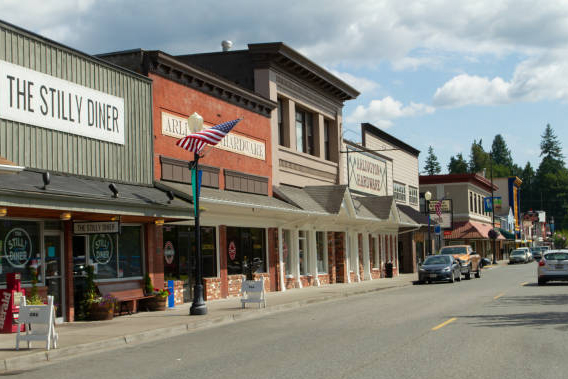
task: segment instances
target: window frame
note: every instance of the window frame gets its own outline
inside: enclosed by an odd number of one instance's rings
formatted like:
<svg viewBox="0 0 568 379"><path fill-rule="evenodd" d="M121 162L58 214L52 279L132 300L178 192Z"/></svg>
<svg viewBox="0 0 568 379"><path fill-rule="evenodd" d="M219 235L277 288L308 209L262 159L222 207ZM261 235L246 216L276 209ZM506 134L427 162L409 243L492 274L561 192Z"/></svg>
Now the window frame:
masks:
<svg viewBox="0 0 568 379"><path fill-rule="evenodd" d="M315 155L315 144L314 117L314 113L302 108L295 108L295 119L296 141L296 150L311 155Z"/></svg>
<svg viewBox="0 0 568 379"><path fill-rule="evenodd" d="M316 268L317 274L329 274L328 259L328 252L327 245L328 241L327 238L327 231L316 231L316 238L315 242L316 250ZM319 245L322 249L321 253L322 257L323 267L323 271L320 271L319 266L319 259L320 251L318 248L318 236L322 236L322 240L320 245Z"/></svg>
<svg viewBox="0 0 568 379"><path fill-rule="evenodd" d="M408 185L409 191L409 203L413 205L417 205L419 200L418 188ZM413 194L414 192L414 196Z"/></svg>
<svg viewBox="0 0 568 379"><path fill-rule="evenodd" d="M400 182L394 181L393 182L393 194L395 201L400 202L406 202L406 184ZM402 188L402 191L398 190Z"/></svg>

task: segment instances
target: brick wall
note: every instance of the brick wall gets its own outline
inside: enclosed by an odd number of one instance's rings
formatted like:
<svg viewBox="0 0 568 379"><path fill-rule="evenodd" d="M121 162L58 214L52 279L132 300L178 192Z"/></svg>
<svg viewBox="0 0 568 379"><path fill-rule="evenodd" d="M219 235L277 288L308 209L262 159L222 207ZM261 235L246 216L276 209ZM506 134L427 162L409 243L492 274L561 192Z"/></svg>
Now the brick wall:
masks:
<svg viewBox="0 0 568 379"><path fill-rule="evenodd" d="M371 277L374 281L374 279L378 279L382 277L381 269L377 268L373 268L372 270L371 268Z"/></svg>
<svg viewBox="0 0 568 379"><path fill-rule="evenodd" d="M236 297L240 296L241 287L242 285L243 275L237 274L239 275L227 275L228 293L228 297Z"/></svg>
<svg viewBox="0 0 568 379"><path fill-rule="evenodd" d="M174 304L176 305L180 305L184 303L183 291L184 283L182 280L175 280L173 281L174 289ZM164 281L164 288L168 288L168 281ZM205 296L207 300L206 294L203 296Z"/></svg>
<svg viewBox="0 0 568 379"><path fill-rule="evenodd" d="M319 275L318 276L318 280L319 278L320 285L326 285L330 284L330 275L328 274L321 274Z"/></svg>
<svg viewBox="0 0 568 379"><path fill-rule="evenodd" d="M222 298L221 283L221 278L213 277L209 277L203 279L204 285L204 297L206 301L213 300L217 300Z"/></svg>
<svg viewBox="0 0 568 379"><path fill-rule="evenodd" d="M266 292L274 292L271 288L271 283L272 281L271 274L267 273L254 273L253 276L254 280L263 280L264 282L264 287Z"/></svg>
<svg viewBox="0 0 568 379"><path fill-rule="evenodd" d="M311 275L303 275L305 276L300 276L300 280L302 284L302 287L308 287L315 286L315 277Z"/></svg>
<svg viewBox="0 0 568 379"><path fill-rule="evenodd" d="M358 281L356 273L351 271L350 274L350 279L351 283L359 282Z"/></svg>
<svg viewBox="0 0 568 379"><path fill-rule="evenodd" d="M285 280L286 289L289 289L298 288L297 282L295 277L286 277Z"/></svg>

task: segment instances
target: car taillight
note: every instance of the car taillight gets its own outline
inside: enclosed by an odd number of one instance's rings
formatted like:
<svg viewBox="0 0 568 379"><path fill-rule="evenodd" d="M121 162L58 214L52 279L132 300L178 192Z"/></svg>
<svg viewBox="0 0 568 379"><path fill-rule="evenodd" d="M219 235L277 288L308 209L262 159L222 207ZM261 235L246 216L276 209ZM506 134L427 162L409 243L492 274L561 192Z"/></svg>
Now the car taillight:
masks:
<svg viewBox="0 0 568 379"><path fill-rule="evenodd" d="M538 265L542 267L543 266L545 266L545 262L544 259L541 259L538 264Z"/></svg>

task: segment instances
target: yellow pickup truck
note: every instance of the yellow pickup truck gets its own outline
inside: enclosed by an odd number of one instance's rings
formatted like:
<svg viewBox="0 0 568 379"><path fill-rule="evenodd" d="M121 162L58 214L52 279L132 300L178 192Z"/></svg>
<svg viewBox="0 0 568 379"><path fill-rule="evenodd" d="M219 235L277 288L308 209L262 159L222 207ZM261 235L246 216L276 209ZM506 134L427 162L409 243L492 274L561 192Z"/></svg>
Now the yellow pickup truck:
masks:
<svg viewBox="0 0 568 379"><path fill-rule="evenodd" d="M458 259L460 263L460 270L463 275L465 279L470 279L472 272L475 272L475 277L480 279L481 275L481 256L472 250L471 246L467 245L454 245L452 246L446 246L441 248L440 253L441 254L454 256L454 258Z"/></svg>

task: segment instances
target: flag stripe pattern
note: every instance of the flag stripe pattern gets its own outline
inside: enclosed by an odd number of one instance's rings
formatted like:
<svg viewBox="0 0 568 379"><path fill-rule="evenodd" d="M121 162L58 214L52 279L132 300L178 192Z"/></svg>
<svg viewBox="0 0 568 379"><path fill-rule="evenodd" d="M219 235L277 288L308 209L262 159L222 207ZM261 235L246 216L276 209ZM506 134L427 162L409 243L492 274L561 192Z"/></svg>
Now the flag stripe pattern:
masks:
<svg viewBox="0 0 568 379"><path fill-rule="evenodd" d="M189 151L199 154L206 144L213 145L213 146L220 142L223 137L230 132L241 119L238 119L222 123L196 133L191 134L177 141L176 145L181 147Z"/></svg>

